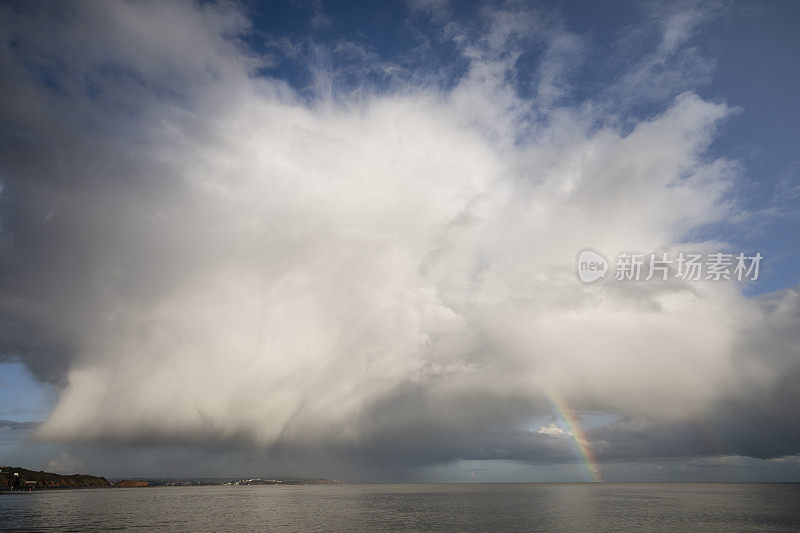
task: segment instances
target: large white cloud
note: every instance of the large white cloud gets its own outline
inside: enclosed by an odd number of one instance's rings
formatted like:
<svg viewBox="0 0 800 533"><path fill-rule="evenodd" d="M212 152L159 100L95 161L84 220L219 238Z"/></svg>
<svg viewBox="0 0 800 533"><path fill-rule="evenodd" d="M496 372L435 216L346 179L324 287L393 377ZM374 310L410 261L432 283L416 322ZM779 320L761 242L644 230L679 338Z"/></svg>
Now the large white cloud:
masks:
<svg viewBox="0 0 800 533"><path fill-rule="evenodd" d="M732 216L736 164L704 156L716 128L731 112L727 107L681 91L660 100L661 112L622 126L611 98L574 103L565 98L582 41L563 29L544 29L535 12L492 11L492 25L478 38L452 24L446 28L471 65L459 82L446 91L400 77L383 90L336 91L336 72L318 72L317 83L331 91L309 101L280 80L254 75L260 62L238 40L249 24L233 5L89 2L20 13L7 8L2 67L16 81L2 85L2 115L6 128L2 161L2 349L25 360L41 377L63 384L60 400L39 435L46 439L223 444L243 442L272 449L322 449L374 456L443 460L461 457L558 458L547 435L523 430L533 417L550 413L547 394L557 393L576 409L617 413L664 442L657 428L728 417L744 387L771 398L796 349L781 343L797 324L797 296L790 291L775 304L750 300L732 283L581 284L573 272L577 252L589 245L612 255L622 251L709 251L725 243L694 242L698 229ZM642 67L675 53L692 25L679 16L665 25L662 46L633 66L627 83L608 89L627 98L642 89ZM532 101L520 96L509 76L526 38L547 41ZM630 423L604 429L602 448L613 457L613 429L630 436ZM790 439L775 454L791 453L798 441Z"/></svg>

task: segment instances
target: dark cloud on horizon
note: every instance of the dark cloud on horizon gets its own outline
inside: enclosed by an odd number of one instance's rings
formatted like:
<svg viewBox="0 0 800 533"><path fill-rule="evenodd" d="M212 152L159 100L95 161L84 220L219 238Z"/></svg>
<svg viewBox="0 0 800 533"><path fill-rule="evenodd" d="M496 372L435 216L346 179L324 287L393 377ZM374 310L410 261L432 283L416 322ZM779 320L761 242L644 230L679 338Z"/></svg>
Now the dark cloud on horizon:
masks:
<svg viewBox="0 0 800 533"><path fill-rule="evenodd" d="M38 428L41 424L41 422L35 421L26 421L4 420L0 420L0 428L9 428L13 430L30 430Z"/></svg>

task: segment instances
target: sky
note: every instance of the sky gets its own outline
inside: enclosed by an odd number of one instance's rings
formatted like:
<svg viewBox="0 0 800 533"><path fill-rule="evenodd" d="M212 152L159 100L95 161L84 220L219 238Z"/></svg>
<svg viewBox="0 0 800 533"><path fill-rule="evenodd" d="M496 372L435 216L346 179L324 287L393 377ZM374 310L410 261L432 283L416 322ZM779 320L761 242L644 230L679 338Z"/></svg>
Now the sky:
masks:
<svg viewBox="0 0 800 533"><path fill-rule="evenodd" d="M2 2L0 11L0 463L67 473L82 472L115 477L239 477L290 475L381 481L800 481L800 245L800 104L800 6L794 2L447 2L155 2L140 1ZM760 259L757 276L682 278L678 257L697 253L707 262L716 253ZM651 253L672 261L663 278L618 279L624 254L642 254L644 272L659 264ZM576 260L585 249L597 253L608 269L603 278L586 283Z"/></svg>

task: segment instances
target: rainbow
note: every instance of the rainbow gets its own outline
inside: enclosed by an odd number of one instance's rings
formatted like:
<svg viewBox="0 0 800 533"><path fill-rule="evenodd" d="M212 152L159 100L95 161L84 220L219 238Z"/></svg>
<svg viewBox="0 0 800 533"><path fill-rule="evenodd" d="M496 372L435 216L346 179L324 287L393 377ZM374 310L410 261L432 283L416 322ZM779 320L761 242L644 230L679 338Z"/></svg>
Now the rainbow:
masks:
<svg viewBox="0 0 800 533"><path fill-rule="evenodd" d="M583 429L578 418L561 397L556 392L548 391L546 395L557 414L564 422L572 438L574 448L579 459L583 463L586 472L590 481L597 482L601 481L601 476L597 461L594 455L590 442L586 437Z"/></svg>

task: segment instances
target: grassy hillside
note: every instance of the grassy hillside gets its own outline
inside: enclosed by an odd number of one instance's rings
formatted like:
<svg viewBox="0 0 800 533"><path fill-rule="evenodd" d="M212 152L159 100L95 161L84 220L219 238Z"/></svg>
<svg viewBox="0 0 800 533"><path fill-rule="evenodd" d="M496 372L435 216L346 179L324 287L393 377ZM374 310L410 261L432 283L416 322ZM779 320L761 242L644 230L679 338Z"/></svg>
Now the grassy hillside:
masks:
<svg viewBox="0 0 800 533"><path fill-rule="evenodd" d="M63 475L39 471L28 470L20 467L8 467L4 466L0 468L0 490L6 490L12 487L15 478L14 474L18 472L20 480L19 484L24 485L24 481L36 481L36 488L78 488L111 487L112 485L103 477L79 474L67 475Z"/></svg>

